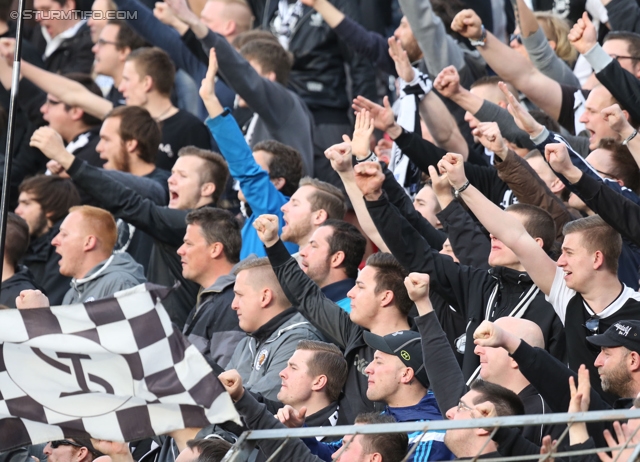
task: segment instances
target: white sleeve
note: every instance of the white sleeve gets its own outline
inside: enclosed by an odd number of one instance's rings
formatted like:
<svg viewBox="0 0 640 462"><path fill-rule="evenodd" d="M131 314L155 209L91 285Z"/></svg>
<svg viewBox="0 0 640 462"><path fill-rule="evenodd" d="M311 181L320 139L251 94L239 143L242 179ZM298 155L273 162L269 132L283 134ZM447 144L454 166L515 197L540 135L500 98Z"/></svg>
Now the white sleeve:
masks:
<svg viewBox="0 0 640 462"><path fill-rule="evenodd" d="M551 304L559 317L564 326L565 322L566 314L568 304L571 299L576 293L573 289L568 288L564 280L564 271L558 266L549 295L544 298Z"/></svg>

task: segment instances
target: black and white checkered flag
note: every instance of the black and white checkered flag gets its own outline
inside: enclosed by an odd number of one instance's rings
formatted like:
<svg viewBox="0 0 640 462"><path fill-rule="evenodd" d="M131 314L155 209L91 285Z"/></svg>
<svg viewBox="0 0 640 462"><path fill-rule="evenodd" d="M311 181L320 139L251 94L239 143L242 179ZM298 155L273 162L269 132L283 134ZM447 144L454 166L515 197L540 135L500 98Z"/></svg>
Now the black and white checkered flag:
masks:
<svg viewBox="0 0 640 462"><path fill-rule="evenodd" d="M240 423L232 401L202 355L173 326L161 302L171 290L148 284L143 284L105 299L83 304L42 309L0 311L0 451L70 437L88 437L116 441L131 441L188 427L203 427L213 423L232 421Z"/></svg>

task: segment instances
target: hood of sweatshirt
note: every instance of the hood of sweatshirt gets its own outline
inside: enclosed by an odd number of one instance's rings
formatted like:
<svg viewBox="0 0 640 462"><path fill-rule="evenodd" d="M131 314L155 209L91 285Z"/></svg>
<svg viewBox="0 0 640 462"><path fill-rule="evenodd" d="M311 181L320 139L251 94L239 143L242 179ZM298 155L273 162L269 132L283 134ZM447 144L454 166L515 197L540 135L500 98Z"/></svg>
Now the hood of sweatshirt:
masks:
<svg viewBox="0 0 640 462"><path fill-rule="evenodd" d="M106 275L117 272L125 272L133 276L140 283L146 282L143 266L138 263L132 258L130 254L124 252L122 253L114 254L91 269L85 277L77 279L72 279L72 284L77 290L82 291L82 286L88 283Z"/></svg>

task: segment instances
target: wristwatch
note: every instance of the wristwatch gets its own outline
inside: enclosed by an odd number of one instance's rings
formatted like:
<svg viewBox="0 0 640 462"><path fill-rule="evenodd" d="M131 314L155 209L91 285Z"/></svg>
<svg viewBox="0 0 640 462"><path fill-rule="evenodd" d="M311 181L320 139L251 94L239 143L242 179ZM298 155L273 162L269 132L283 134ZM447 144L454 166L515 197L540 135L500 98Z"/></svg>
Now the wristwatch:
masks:
<svg viewBox="0 0 640 462"><path fill-rule="evenodd" d="M486 42L487 34L487 32L483 24L481 27L481 34L479 39L469 39L471 45L475 47L481 46L485 46Z"/></svg>
<svg viewBox="0 0 640 462"><path fill-rule="evenodd" d="M470 181L468 179L465 184L458 189L455 189L454 192L454 196L457 200L459 198L461 193L465 191L469 186L470 185Z"/></svg>

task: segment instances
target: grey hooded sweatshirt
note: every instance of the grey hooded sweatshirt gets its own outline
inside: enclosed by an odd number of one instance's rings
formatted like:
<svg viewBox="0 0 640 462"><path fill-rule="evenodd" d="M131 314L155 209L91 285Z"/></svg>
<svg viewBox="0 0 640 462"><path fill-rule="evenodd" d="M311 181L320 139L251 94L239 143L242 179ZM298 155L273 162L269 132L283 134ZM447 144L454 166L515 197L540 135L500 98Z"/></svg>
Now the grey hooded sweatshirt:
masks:
<svg viewBox="0 0 640 462"><path fill-rule="evenodd" d="M66 293L63 300L63 305L88 302L111 296L116 292L133 287L146 282L143 266L139 264L127 253L115 254L92 268L84 278L77 279L73 278L70 284L71 288Z"/></svg>

